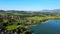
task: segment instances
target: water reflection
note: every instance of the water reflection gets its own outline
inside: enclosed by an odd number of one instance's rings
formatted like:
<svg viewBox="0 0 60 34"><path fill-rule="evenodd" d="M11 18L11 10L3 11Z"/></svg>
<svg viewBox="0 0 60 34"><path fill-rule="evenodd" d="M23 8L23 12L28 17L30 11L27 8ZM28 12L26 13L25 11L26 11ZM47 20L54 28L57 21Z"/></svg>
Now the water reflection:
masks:
<svg viewBox="0 0 60 34"><path fill-rule="evenodd" d="M30 27L30 30L34 32L36 34L60 34L60 20L48 20L48 22L40 24L39 24L35 26Z"/></svg>

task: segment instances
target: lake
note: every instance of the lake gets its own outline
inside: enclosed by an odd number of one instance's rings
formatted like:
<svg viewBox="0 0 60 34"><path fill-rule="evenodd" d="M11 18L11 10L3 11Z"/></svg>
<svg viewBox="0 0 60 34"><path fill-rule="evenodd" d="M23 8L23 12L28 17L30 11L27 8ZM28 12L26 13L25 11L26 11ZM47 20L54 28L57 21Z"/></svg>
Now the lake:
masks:
<svg viewBox="0 0 60 34"><path fill-rule="evenodd" d="M31 26L30 29L30 30L34 32L34 34L60 34L60 20L48 20L48 21L41 24L36 24L35 26Z"/></svg>

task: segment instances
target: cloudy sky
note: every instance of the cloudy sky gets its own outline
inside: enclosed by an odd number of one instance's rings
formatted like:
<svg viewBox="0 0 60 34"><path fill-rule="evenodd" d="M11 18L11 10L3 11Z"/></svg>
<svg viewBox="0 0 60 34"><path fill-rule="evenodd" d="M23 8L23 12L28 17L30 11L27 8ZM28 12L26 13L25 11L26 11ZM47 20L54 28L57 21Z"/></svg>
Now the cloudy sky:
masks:
<svg viewBox="0 0 60 34"><path fill-rule="evenodd" d="M60 9L60 0L0 0L0 10L20 10L33 11L37 11L45 9L50 9L48 10L55 9Z"/></svg>

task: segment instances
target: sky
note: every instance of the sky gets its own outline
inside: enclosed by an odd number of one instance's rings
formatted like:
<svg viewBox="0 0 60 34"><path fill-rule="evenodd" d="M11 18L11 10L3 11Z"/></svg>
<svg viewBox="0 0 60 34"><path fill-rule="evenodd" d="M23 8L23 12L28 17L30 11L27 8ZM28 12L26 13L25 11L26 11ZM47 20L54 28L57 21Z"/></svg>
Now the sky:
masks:
<svg viewBox="0 0 60 34"><path fill-rule="evenodd" d="M0 0L0 10L19 10L32 11L37 11L46 9L51 10L56 9L60 9L60 0Z"/></svg>

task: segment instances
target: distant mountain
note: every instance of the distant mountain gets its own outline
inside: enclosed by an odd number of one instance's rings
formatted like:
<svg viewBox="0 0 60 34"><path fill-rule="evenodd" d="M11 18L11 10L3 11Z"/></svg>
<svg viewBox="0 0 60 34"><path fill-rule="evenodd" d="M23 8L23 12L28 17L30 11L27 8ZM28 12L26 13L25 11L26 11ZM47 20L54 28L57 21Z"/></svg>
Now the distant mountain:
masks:
<svg viewBox="0 0 60 34"><path fill-rule="evenodd" d="M43 10L40 12L60 12L60 9L55 9L53 10Z"/></svg>
<svg viewBox="0 0 60 34"><path fill-rule="evenodd" d="M52 10L41 10L41 12L50 12Z"/></svg>
<svg viewBox="0 0 60 34"><path fill-rule="evenodd" d="M60 13L60 9L55 9L53 10L47 10L35 11L20 11L14 10L10 10L4 11L6 10L0 10L0 12L14 12L12 13L16 12L21 13L26 13L37 12L53 12Z"/></svg>

